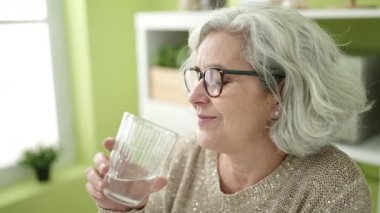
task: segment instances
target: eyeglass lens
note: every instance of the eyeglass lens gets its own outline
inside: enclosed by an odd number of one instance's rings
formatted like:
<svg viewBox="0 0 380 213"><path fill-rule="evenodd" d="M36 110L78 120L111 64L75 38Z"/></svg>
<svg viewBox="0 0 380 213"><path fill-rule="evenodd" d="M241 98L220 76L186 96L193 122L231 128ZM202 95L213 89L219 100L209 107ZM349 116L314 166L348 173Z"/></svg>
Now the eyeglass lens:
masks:
<svg viewBox="0 0 380 213"><path fill-rule="evenodd" d="M204 80L204 86L208 94L213 97L219 95L222 87L222 77L220 72L216 69L211 68L206 70L203 74L199 71L194 69L187 69L185 72L185 83L188 90L190 92L195 88L201 79L200 75L203 75Z"/></svg>
<svg viewBox="0 0 380 213"><path fill-rule="evenodd" d="M205 71L204 76L206 85L206 89L209 95L212 96L218 96L221 89L222 83L221 73L218 70L214 69L209 69Z"/></svg>

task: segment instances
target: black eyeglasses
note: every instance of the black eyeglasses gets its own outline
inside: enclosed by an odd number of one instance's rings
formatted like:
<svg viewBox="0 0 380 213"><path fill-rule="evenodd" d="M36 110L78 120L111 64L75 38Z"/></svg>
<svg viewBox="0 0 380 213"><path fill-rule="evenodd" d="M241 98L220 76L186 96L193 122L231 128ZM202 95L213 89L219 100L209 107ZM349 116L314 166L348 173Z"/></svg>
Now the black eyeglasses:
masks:
<svg viewBox="0 0 380 213"><path fill-rule="evenodd" d="M224 82L224 74L240 75L259 76L259 74L254 70L249 71L235 70L225 70L220 68L214 67L210 67L206 68L203 72L197 67L188 67L190 68L185 68L184 73L184 78L186 87L189 93L193 90L202 78L204 79L203 84L205 90L210 97L218 97L221 93L223 88Z"/></svg>
<svg viewBox="0 0 380 213"><path fill-rule="evenodd" d="M240 75L257 76L261 76L254 70L249 71L237 70L227 70L215 67L210 67L206 68L203 72L197 67L188 67L190 68L185 68L184 73L184 78L186 87L189 93L193 90L202 78L204 79L203 84L205 90L210 97L219 97L223 89L224 81L224 74ZM278 81L284 78L284 75L277 72L280 70L274 69L273 72L274 72L273 77Z"/></svg>

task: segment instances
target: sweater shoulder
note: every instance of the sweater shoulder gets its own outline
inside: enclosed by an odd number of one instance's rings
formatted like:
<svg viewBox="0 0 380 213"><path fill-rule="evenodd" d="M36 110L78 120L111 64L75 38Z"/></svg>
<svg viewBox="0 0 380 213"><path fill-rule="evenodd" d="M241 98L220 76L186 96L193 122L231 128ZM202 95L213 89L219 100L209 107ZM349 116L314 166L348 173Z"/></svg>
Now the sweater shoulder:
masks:
<svg viewBox="0 0 380 213"><path fill-rule="evenodd" d="M330 145L323 148L316 153L300 158L295 157L295 164L291 171L291 175L282 190L285 196L290 196L279 203L292 203L289 208L294 208L298 212L307 212L311 209L324 212L328 209L332 212L353 212L354 209L360 209L366 211L370 208L370 195L368 185L358 165L348 156L343 152L334 146Z"/></svg>
<svg viewBox="0 0 380 213"><path fill-rule="evenodd" d="M312 173L329 176L330 177L337 177L339 178L343 176L349 180L357 179L358 177L362 177L363 175L360 169L356 163L346 154L333 145L329 145L324 147L316 153L301 158L301 162L300 167L304 170Z"/></svg>
<svg viewBox="0 0 380 213"><path fill-rule="evenodd" d="M309 186L308 189L313 189L324 193L328 192L332 192L338 190L343 190L343 186L348 186L359 183L362 185L362 188L367 188L366 181L364 176L361 170L357 164L346 154L334 146L330 145L323 148L318 152L304 157L300 159L298 171L301 171L302 175L299 177L299 181L304 184Z"/></svg>

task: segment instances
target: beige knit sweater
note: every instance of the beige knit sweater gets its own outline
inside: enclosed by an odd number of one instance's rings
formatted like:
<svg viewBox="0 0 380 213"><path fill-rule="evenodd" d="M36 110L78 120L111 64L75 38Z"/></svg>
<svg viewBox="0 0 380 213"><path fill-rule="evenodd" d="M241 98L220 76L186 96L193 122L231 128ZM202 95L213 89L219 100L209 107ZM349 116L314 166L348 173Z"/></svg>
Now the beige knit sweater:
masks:
<svg viewBox="0 0 380 213"><path fill-rule="evenodd" d="M195 142L188 141L179 146L167 166L169 174L168 185L159 192L151 194L147 205L141 210L133 212L203 212L208 213L231 212L241 213L248 212L337 212L370 212L371 206L369 188L358 166L345 154L333 146L327 146L315 154L301 158L290 155L268 176L257 183L234 194L224 194L220 189L219 179L217 169L217 153L200 148ZM99 208L100 213L113 212Z"/></svg>

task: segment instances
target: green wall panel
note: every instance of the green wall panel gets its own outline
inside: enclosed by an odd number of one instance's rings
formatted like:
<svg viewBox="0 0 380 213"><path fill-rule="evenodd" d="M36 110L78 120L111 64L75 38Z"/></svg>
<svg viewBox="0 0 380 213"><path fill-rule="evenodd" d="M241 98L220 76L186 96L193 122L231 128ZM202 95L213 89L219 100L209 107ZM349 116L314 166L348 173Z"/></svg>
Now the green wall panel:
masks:
<svg viewBox="0 0 380 213"><path fill-rule="evenodd" d="M96 150L95 142L95 124L94 126L95 115L94 111L93 82L88 35L87 16L87 6L85 0L70 0L64 2L63 9L65 15L68 59L69 63L68 66L71 79L74 115L75 140L77 151L77 159L80 161L88 161Z"/></svg>
<svg viewBox="0 0 380 213"><path fill-rule="evenodd" d="M138 1L127 1L123 0L111 1L93 0L87 2L88 10L88 20L91 68L93 84L93 88L95 123L96 134L94 143L97 143L97 149L101 150L103 146L101 142L106 136L115 136L123 111L128 111L136 114L138 109L137 102L137 88L136 55L134 28L134 13L142 9Z"/></svg>
<svg viewBox="0 0 380 213"><path fill-rule="evenodd" d="M339 44L343 44L342 49L349 54L355 55L359 55L380 54L380 17L375 19L338 19L328 20L330 19L317 20L321 27L327 30L337 42Z"/></svg>
<svg viewBox="0 0 380 213"><path fill-rule="evenodd" d="M372 205L372 213L377 213L379 203L377 203L379 199L379 190L378 192L379 186L379 167L369 165L360 163L359 165L361 168L367 180L371 191Z"/></svg>

